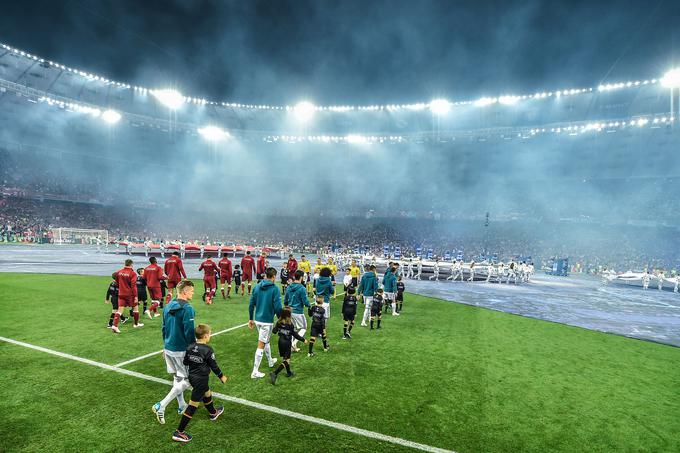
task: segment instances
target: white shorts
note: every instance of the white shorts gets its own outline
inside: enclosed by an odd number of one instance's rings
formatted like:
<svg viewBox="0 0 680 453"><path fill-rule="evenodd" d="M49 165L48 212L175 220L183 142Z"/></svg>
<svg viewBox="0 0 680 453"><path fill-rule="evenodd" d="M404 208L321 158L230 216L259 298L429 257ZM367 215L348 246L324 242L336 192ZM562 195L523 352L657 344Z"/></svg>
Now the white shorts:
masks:
<svg viewBox="0 0 680 453"><path fill-rule="evenodd" d="M393 302L394 301L396 300L396 293L392 292L385 292L384 294L386 299Z"/></svg>
<svg viewBox="0 0 680 453"><path fill-rule="evenodd" d="M300 314L297 314L293 313L292 315L292 319L295 330L298 331L302 329L307 329L307 318L304 313Z"/></svg>
<svg viewBox="0 0 680 453"><path fill-rule="evenodd" d="M167 372L181 378L188 378L188 369L183 363L185 352L183 351L170 351L164 350L164 357L165 359Z"/></svg>
<svg viewBox="0 0 680 453"><path fill-rule="evenodd" d="M273 328L273 323L265 323L255 322L256 327L258 331L258 340L266 344L269 343Z"/></svg>
<svg viewBox="0 0 680 453"><path fill-rule="evenodd" d="M322 305L325 310L325 316L324 314L325 319L329 319L330 315L330 303L323 303Z"/></svg>

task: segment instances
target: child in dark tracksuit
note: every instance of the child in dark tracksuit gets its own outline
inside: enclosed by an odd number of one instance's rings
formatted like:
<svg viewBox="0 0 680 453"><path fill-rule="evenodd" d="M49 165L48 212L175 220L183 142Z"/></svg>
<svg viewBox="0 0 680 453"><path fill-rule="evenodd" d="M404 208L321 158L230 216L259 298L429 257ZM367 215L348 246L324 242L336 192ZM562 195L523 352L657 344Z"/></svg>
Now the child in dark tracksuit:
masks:
<svg viewBox="0 0 680 453"><path fill-rule="evenodd" d="M195 413L201 400L209 414L209 418L214 422L224 411L223 406L215 407L212 400L212 394L209 387L209 377L211 369L224 384L228 379L221 371L216 361L213 349L207 344L210 340L211 334L210 326L200 323L195 330L196 342L191 344L187 349L183 362L188 368L189 382L193 388L190 401L183 414L178 427L171 436L174 441L186 443L192 440L192 436L184 431Z"/></svg>

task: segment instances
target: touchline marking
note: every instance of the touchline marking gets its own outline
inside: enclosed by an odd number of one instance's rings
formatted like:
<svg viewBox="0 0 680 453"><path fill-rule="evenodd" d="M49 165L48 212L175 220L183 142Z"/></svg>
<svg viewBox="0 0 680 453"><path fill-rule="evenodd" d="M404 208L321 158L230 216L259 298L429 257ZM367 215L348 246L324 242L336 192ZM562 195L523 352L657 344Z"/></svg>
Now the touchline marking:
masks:
<svg viewBox="0 0 680 453"><path fill-rule="evenodd" d="M440 453L457 453L452 450L448 450L395 437L362 429L341 423L331 421L243 399L213 392L213 395L222 400L292 418L297 419L366 437L427 452ZM100 368L149 381L167 385L172 385L171 381L125 369L65 353L0 336L1 341L35 350Z"/></svg>
<svg viewBox="0 0 680 453"><path fill-rule="evenodd" d="M146 359L147 358L154 356L163 352L163 350L158 350L160 351L155 351L144 355L113 365L116 367L122 367L129 364ZM247 326L249 324L245 323L213 333L211 336L216 336L236 329Z"/></svg>

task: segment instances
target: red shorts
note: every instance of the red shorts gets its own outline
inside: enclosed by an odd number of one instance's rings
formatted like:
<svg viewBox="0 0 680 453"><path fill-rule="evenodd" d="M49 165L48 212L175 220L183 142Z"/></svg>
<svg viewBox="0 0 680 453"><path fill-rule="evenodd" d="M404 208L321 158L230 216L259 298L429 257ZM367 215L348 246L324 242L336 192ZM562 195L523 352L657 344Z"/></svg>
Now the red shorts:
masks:
<svg viewBox="0 0 680 453"><path fill-rule="evenodd" d="M232 280L232 276L230 275L221 275L220 278L221 285L225 283L225 281L229 284L231 284Z"/></svg>
<svg viewBox="0 0 680 453"><path fill-rule="evenodd" d="M119 295L118 298L118 304L119 308L126 307L134 307L138 305L135 301L135 296L133 295L129 295L125 296Z"/></svg>
<svg viewBox="0 0 680 453"><path fill-rule="evenodd" d="M252 280L252 275L250 274L243 274L242 281L245 282L251 282Z"/></svg>
<svg viewBox="0 0 680 453"><path fill-rule="evenodd" d="M167 282L167 287L168 289L172 289L176 287L179 284L180 280L175 281L169 280Z"/></svg>
<svg viewBox="0 0 680 453"><path fill-rule="evenodd" d="M210 277L212 278L204 278L204 285L206 289L212 289L216 288L216 282L215 277Z"/></svg>
<svg viewBox="0 0 680 453"><path fill-rule="evenodd" d="M149 292L151 300L160 300L162 297L162 292L160 287L154 287L156 288L148 287Z"/></svg>

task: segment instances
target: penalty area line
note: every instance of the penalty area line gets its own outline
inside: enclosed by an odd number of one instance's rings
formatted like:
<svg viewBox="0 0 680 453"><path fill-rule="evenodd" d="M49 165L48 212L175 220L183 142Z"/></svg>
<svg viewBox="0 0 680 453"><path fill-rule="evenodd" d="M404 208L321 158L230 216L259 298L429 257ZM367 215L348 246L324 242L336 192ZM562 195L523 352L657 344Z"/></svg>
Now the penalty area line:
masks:
<svg viewBox="0 0 680 453"><path fill-rule="evenodd" d="M225 401L304 421L369 438L432 453L457 453L454 451L435 447L355 427L341 423L327 420L243 399L219 393L213 392L214 396ZM20 341L0 336L0 341L35 350L59 357L82 363L103 369L149 381L167 385L172 385L171 381L95 361Z"/></svg>
<svg viewBox="0 0 680 453"><path fill-rule="evenodd" d="M163 349L158 351L156 351L131 359L114 365L114 367L122 367L138 361L144 360L145 359L163 353ZM216 336L249 325L245 323L213 333L211 336Z"/></svg>

